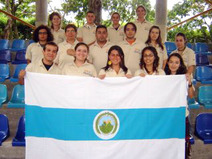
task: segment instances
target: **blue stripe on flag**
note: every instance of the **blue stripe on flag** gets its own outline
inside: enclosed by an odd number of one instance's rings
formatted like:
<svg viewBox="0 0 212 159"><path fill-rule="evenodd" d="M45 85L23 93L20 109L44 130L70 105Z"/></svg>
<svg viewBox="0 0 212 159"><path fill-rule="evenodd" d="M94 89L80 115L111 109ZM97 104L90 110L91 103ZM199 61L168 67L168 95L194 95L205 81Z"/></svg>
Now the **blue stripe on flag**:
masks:
<svg viewBox="0 0 212 159"><path fill-rule="evenodd" d="M41 137L52 138L62 140L102 140L94 133L93 126L93 121L97 114L105 109L73 109L51 108L45 108L37 106L32 106L26 105L26 136ZM108 109L113 112L118 116L120 124L119 130L115 137L109 140L125 140L148 139L162 139L177 138L181 139L185 138L185 107L181 107L177 108L165 108L143 109Z"/></svg>

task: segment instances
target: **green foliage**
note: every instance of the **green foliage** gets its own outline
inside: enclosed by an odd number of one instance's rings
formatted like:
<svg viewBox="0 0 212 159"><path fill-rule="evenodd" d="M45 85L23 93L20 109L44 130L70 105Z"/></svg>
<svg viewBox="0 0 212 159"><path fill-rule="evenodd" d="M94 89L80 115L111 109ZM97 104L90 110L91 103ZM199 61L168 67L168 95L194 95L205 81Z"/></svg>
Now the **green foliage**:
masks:
<svg viewBox="0 0 212 159"><path fill-rule="evenodd" d="M113 126L110 122L108 123L104 122L100 127L100 130L105 134L107 134L111 132L113 128Z"/></svg>

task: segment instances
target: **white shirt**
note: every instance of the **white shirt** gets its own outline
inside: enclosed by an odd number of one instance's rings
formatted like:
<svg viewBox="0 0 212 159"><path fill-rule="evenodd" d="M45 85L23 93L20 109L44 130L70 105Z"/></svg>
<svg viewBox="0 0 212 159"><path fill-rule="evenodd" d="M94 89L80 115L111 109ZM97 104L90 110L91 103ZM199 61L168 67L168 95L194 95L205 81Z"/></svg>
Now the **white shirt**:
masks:
<svg viewBox="0 0 212 159"><path fill-rule="evenodd" d="M62 42L66 39L65 35L65 31L64 30L60 28L58 31L56 31L52 29L51 30L52 33L54 37L54 41L57 45L58 44Z"/></svg>
<svg viewBox="0 0 212 159"><path fill-rule="evenodd" d="M146 75L149 75L145 69L140 69L136 71L134 76L140 76L141 72L142 73ZM164 71L165 70L159 69L156 70L158 71L154 71L153 74L150 75L166 75Z"/></svg>
<svg viewBox="0 0 212 159"><path fill-rule="evenodd" d="M152 24L146 20L143 22L142 23L137 20L133 23L136 25L137 29L136 34L135 36L138 41L142 41L144 44L148 38L150 28L152 27Z"/></svg>
<svg viewBox="0 0 212 159"><path fill-rule="evenodd" d="M124 56L125 60L125 64L128 69L132 71L133 75L134 73L134 72L140 68L139 63L140 63L141 53L143 49L145 46L145 44L141 42L136 40L131 46L125 39L123 42L119 43L119 45L122 49L124 53L125 57Z"/></svg>
<svg viewBox="0 0 212 159"><path fill-rule="evenodd" d="M57 56L55 60L55 61L59 66L59 67L63 68L65 64L70 63L72 63L74 60L75 59L74 56L68 55L67 52L68 49L73 49L73 51L75 47L78 42L76 39L73 45L69 43L66 40L64 41L58 45L59 49Z"/></svg>
<svg viewBox="0 0 212 159"><path fill-rule="evenodd" d="M108 32L108 40L113 43L115 44L119 44L118 43L123 41L125 36L123 27L122 26L118 26L120 27L116 30L113 26L111 26L107 28Z"/></svg>
<svg viewBox="0 0 212 159"><path fill-rule="evenodd" d="M97 71L97 73L99 72L101 68L105 67L107 62L108 56L108 51L112 45L111 43L107 41L105 45L102 47L101 48L97 42L96 42L90 46L89 60L95 67Z"/></svg>
<svg viewBox="0 0 212 159"><path fill-rule="evenodd" d="M125 73L121 67L118 73L110 67L110 69L109 67L107 71L104 70L106 69L101 69L99 73L99 75L106 75L106 77L125 77L125 75L127 74L131 75L131 71L128 69L127 73L125 74Z"/></svg>
<svg viewBox="0 0 212 159"><path fill-rule="evenodd" d="M39 43L39 42L35 43L31 43L27 48L25 57L27 60L31 60L31 62L36 62L42 59L43 57L43 49Z"/></svg>
<svg viewBox="0 0 212 159"><path fill-rule="evenodd" d="M42 61L42 60L37 61L39 62L30 63L28 66L27 64L26 71L31 72L39 73L50 74L61 74L61 71L58 66L54 63L53 64L50 68L51 69L47 70Z"/></svg>
<svg viewBox="0 0 212 159"><path fill-rule="evenodd" d="M64 67L62 71L62 74L65 75L80 76L94 77L98 76L97 75L95 68L92 64L86 62L81 66L79 67L73 62L74 63L66 64Z"/></svg>
<svg viewBox="0 0 212 159"><path fill-rule="evenodd" d="M87 44L89 44L95 41L96 39L95 35L96 31L96 25L94 24L91 26L87 24L84 25L84 26L78 29L77 33L77 37L79 38L83 38L83 42Z"/></svg>

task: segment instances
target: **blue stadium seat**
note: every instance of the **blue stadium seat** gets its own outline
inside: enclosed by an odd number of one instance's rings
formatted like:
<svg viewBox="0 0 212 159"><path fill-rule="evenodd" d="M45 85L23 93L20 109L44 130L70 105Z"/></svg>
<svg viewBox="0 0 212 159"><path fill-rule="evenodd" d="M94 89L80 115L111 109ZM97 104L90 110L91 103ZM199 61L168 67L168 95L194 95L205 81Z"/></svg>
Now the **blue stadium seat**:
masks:
<svg viewBox="0 0 212 159"><path fill-rule="evenodd" d="M198 100L200 104L204 105L205 108L212 108L212 86L201 86L199 87L198 96Z"/></svg>
<svg viewBox="0 0 212 159"><path fill-rule="evenodd" d="M17 39L15 39L14 41L13 39L12 46L10 49L12 52L20 51L21 50L26 50L25 45L25 40Z"/></svg>
<svg viewBox="0 0 212 159"><path fill-rule="evenodd" d="M0 50L10 49L9 48L9 40L5 39L0 39Z"/></svg>
<svg viewBox="0 0 212 159"><path fill-rule="evenodd" d="M190 109L198 109L200 107L199 103L194 99L196 98L188 98L188 105Z"/></svg>
<svg viewBox="0 0 212 159"><path fill-rule="evenodd" d="M25 70L25 69L27 65L28 64L18 64L17 66L16 64L15 70L11 78L10 79L11 82L18 82L18 77L19 73L21 70Z"/></svg>
<svg viewBox="0 0 212 159"><path fill-rule="evenodd" d="M203 113L199 114L196 118L196 125L195 130L198 137L204 141L204 144L212 144L212 113Z"/></svg>
<svg viewBox="0 0 212 159"><path fill-rule="evenodd" d="M9 129L9 124L8 119L6 115L0 114L0 146L1 146L3 141L4 141L8 138L10 134Z"/></svg>
<svg viewBox="0 0 212 159"><path fill-rule="evenodd" d="M25 102L24 100L25 96L24 85L17 85L13 88L12 95L12 96L9 102L8 103L8 108L24 108L25 106Z"/></svg>
<svg viewBox="0 0 212 159"><path fill-rule="evenodd" d="M194 144L195 142L195 140L193 136L191 135L190 134L190 139L189 140L190 144Z"/></svg>
<svg viewBox="0 0 212 159"><path fill-rule="evenodd" d="M202 54L210 54L208 55L212 54L210 51L209 53L209 49L207 44L205 43L196 43L195 46L195 53L197 54L201 53Z"/></svg>
<svg viewBox="0 0 212 159"><path fill-rule="evenodd" d="M6 102L8 96L7 95L7 89L6 85L2 84L0 84L0 107L2 107L2 105L5 101Z"/></svg>
<svg viewBox="0 0 212 159"><path fill-rule="evenodd" d="M173 51L177 49L177 48L174 42L167 42L169 41L165 42L165 44L168 56L172 51Z"/></svg>
<svg viewBox="0 0 212 159"><path fill-rule="evenodd" d="M0 50L0 63L6 64L7 63L11 61L11 55L10 50L6 49L8 50Z"/></svg>
<svg viewBox="0 0 212 159"><path fill-rule="evenodd" d="M23 115L19 120L18 126L17 130L16 135L13 139L12 144L12 146L25 146L25 115Z"/></svg>
<svg viewBox="0 0 212 159"><path fill-rule="evenodd" d="M10 72L9 65L7 64L0 64L0 82L3 82L10 77Z"/></svg>
<svg viewBox="0 0 212 159"><path fill-rule="evenodd" d="M212 84L212 67L208 66L197 66L196 68L195 75L195 79L203 84Z"/></svg>
<svg viewBox="0 0 212 159"><path fill-rule="evenodd" d="M202 66L209 65L209 61L208 56L207 54L196 54L196 65L198 66Z"/></svg>
<svg viewBox="0 0 212 159"><path fill-rule="evenodd" d="M187 47L193 50L194 52L195 50L194 44L191 43L187 43Z"/></svg>
<svg viewBox="0 0 212 159"><path fill-rule="evenodd" d="M14 64L27 64L27 60L25 58L26 51L22 50L24 51L17 51L16 53L15 60L11 63Z"/></svg>

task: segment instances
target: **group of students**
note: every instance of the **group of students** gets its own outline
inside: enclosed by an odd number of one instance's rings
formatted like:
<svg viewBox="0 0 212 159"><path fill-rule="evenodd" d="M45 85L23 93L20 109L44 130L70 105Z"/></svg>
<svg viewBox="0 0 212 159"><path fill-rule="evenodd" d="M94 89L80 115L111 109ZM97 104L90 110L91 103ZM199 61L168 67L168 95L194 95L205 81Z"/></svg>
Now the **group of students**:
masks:
<svg viewBox="0 0 212 159"><path fill-rule="evenodd" d="M139 76L144 77L147 75L171 75L186 74L188 82L188 95L191 99L194 95L194 88L192 85L192 74L196 65L194 52L186 46L187 39L183 33L178 33L175 38L177 49L171 53L169 57L167 55L166 49L161 37L161 32L159 27L152 24L145 19L146 13L145 7L141 5L137 7L136 11L138 19L134 22L129 22L123 27L119 24L120 16L117 12L113 13L111 17L112 22L112 26L108 27L102 25L96 26L94 22L95 18L95 14L91 11L87 12L86 17L87 23L82 27L78 29L74 24L68 24L65 28L65 30L61 29L61 17L58 13L54 12L48 17L51 22L51 29L44 25L37 27L33 33L33 40L36 42L29 45L26 52L26 58L28 62L26 69L21 71L19 75L19 80L22 84L26 71L32 72L52 74L57 74L78 76L97 77L103 79L106 77L124 77L131 78L134 76ZM186 117L189 116L187 112Z"/></svg>

